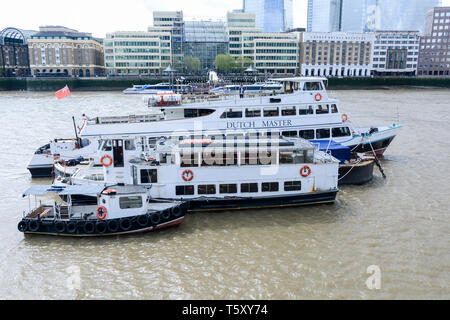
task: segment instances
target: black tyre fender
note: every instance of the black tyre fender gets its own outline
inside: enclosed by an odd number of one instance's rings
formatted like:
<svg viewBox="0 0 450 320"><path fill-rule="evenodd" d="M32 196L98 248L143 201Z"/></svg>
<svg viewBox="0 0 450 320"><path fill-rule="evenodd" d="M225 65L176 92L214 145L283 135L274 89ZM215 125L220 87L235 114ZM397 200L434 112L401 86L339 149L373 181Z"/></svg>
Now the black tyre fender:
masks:
<svg viewBox="0 0 450 320"><path fill-rule="evenodd" d="M164 220L168 220L169 219L171 215L171 211L168 209L166 209L162 211L160 216L162 216L160 217Z"/></svg>
<svg viewBox="0 0 450 320"><path fill-rule="evenodd" d="M40 225L40 221L36 220L29 220L28 223L28 230L32 232L37 232L39 229Z"/></svg>
<svg viewBox="0 0 450 320"><path fill-rule="evenodd" d="M106 222L102 221L97 221L95 227L96 233L101 234L105 233L107 230L107 226Z"/></svg>
<svg viewBox="0 0 450 320"><path fill-rule="evenodd" d="M91 221L87 221L87 223L86 221L83 227L83 229L86 234L90 234L94 233L95 229L95 223Z"/></svg>
<svg viewBox="0 0 450 320"><path fill-rule="evenodd" d="M120 221L119 226L120 224L120 229L123 231L127 231L131 229L132 227L132 223L130 219L128 218L121 218Z"/></svg>
<svg viewBox="0 0 450 320"><path fill-rule="evenodd" d="M28 226L25 220L21 220L18 224L18 230L21 232L25 232L27 230Z"/></svg>
<svg viewBox="0 0 450 320"><path fill-rule="evenodd" d="M61 221L56 221L58 222L55 222L54 226L57 233L62 233L66 230L66 226L65 222Z"/></svg>
<svg viewBox="0 0 450 320"><path fill-rule="evenodd" d="M149 221L148 215L144 214L146 215L141 215L137 217L136 221L139 226L142 227L146 227L148 225Z"/></svg>
<svg viewBox="0 0 450 320"><path fill-rule="evenodd" d="M161 220L161 218L159 212L155 212L150 215L150 220L153 225L157 225Z"/></svg>
<svg viewBox="0 0 450 320"><path fill-rule="evenodd" d="M77 230L78 225L77 224L75 221L69 221L66 225L66 229L68 233L72 234L76 232Z"/></svg>
<svg viewBox="0 0 450 320"><path fill-rule="evenodd" d="M118 231L120 226L118 220L109 220L107 223L108 232L110 233L114 233Z"/></svg>
<svg viewBox="0 0 450 320"><path fill-rule="evenodd" d="M176 217L180 217L182 214L182 210L180 206L177 206L171 209L171 211L173 216Z"/></svg>

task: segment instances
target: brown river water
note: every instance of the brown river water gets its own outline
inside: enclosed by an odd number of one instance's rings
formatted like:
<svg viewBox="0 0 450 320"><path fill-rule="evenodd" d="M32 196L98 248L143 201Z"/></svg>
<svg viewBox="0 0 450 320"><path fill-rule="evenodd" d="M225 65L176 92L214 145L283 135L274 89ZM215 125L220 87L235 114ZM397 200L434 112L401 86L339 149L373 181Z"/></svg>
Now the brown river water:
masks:
<svg viewBox="0 0 450 320"><path fill-rule="evenodd" d="M16 229L23 211L28 209L28 201L20 195L30 184L51 183L48 179L31 179L26 167L35 149L56 137L73 137L72 114L80 121L81 114L102 115L140 114L146 111L140 97L124 95L118 92L76 93L59 102L52 93L0 92L0 127L1 143L0 164L0 299L450 299L450 230L449 226L450 184L450 89L407 89L352 91L329 91L330 95L341 99L341 108L357 126L387 125L399 120L403 127L386 152L382 162L387 178L383 179L377 170L373 181L363 186L342 186L335 204L279 209L189 214L180 227L157 232L131 236L89 239L58 238L49 236L25 236Z"/></svg>

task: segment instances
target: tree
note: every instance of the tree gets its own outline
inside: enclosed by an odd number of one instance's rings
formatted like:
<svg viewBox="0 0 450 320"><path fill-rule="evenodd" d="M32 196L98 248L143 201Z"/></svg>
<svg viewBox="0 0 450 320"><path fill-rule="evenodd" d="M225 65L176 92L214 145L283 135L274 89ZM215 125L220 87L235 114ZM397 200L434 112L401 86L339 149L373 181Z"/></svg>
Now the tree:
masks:
<svg viewBox="0 0 450 320"><path fill-rule="evenodd" d="M215 66L219 71L228 72L232 71L235 66L235 59L229 54L220 54L216 56L214 63Z"/></svg>
<svg viewBox="0 0 450 320"><path fill-rule="evenodd" d="M250 58L246 57L238 57L235 61L235 67L236 71L240 71L241 72L248 68L249 66L253 64L253 62Z"/></svg>
<svg viewBox="0 0 450 320"><path fill-rule="evenodd" d="M188 72L196 72L201 70L201 64L200 59L196 57L186 56L184 59L184 66Z"/></svg>

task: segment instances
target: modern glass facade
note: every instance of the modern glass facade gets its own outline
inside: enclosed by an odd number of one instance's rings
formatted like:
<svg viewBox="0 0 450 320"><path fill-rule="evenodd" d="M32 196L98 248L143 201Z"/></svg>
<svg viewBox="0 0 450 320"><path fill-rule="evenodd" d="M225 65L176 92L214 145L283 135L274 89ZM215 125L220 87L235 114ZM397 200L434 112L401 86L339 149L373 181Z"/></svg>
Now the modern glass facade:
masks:
<svg viewBox="0 0 450 320"><path fill-rule="evenodd" d="M264 32L282 32L293 28L293 0L243 0L243 11L249 13L254 13L256 16L256 27L262 28Z"/></svg>
<svg viewBox="0 0 450 320"><path fill-rule="evenodd" d="M214 21L186 21L184 24L184 38L183 49L184 57L188 56L200 58L202 69L214 68L214 63L215 57L219 54L224 54L228 53L228 37L225 24L224 22Z"/></svg>

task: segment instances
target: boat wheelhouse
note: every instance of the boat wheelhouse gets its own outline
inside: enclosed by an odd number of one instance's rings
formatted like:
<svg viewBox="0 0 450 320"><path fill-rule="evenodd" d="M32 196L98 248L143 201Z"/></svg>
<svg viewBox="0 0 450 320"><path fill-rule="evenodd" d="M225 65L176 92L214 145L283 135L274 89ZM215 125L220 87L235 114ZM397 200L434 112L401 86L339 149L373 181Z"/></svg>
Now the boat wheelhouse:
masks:
<svg viewBox="0 0 450 320"><path fill-rule="evenodd" d="M66 199L67 203L54 203L50 205L43 204L35 199L35 204L33 209L30 202L30 210L23 213L23 218L18 225L18 230L27 234L40 234L64 236L101 236L125 234L152 231L180 224L184 218L187 207L185 202L154 200L149 196L148 187L115 185L106 187L101 185L77 186L33 185L24 192L22 196L41 196L50 193L54 193ZM72 202L72 198L80 195L92 195L91 202Z"/></svg>
<svg viewBox="0 0 450 320"><path fill-rule="evenodd" d="M117 139L103 141L104 149L100 159L103 168L91 166L87 169L80 169L70 177L58 176L54 183L59 184L88 185L107 185L119 183L151 187L150 191L151 198L182 201L189 201L189 207L191 211L241 209L245 208L287 206L334 202L338 189L337 185L339 161L327 153L318 150L306 140L281 138L277 137L239 138L212 138L196 137L179 140L175 139L160 139L152 145L147 144L147 137L138 138L134 141ZM97 179L91 179L95 174Z"/></svg>
<svg viewBox="0 0 450 320"><path fill-rule="evenodd" d="M286 137L298 137L306 139L327 140L331 139L351 148L354 152L382 154L395 137L400 126L395 124L391 126L360 128L354 127L346 114L341 113L339 101L328 97L324 82L327 78L301 77L277 79L282 85L284 93L273 96L262 95L252 98L217 99L208 101L189 104L179 103L159 105L152 103L149 114L137 115L85 118L78 134L82 148L74 149L63 147L64 143L58 146L56 153L51 150L50 154L65 159L82 157L89 158L100 151L98 147L100 137L145 135L149 137L156 137L177 135L181 132L189 132L198 135L211 135L219 133L226 135L241 135L264 134L269 131ZM50 175L53 159L47 155L36 154L32 162L48 162ZM51 146L60 143L56 141L50 144Z"/></svg>

